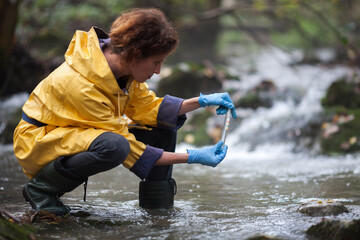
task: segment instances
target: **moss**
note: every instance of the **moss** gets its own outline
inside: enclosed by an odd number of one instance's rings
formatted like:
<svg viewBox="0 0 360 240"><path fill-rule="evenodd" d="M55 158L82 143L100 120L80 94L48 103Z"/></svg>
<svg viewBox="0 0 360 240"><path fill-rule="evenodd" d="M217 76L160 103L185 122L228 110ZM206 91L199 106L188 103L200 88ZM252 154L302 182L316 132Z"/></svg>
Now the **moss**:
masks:
<svg viewBox="0 0 360 240"><path fill-rule="evenodd" d="M7 220L3 218L0 218L0 239L18 240L22 239L26 240L27 239L36 239L34 232L34 230L30 227L26 225L14 223Z"/></svg>

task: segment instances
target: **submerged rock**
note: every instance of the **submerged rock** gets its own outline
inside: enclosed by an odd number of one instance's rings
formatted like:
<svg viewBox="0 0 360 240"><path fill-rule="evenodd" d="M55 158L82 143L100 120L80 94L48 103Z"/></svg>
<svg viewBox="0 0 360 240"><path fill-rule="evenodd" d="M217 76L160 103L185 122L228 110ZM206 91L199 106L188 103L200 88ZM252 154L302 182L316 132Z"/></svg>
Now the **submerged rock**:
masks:
<svg viewBox="0 0 360 240"><path fill-rule="evenodd" d="M281 239L276 237L262 234L261 235L257 235L246 239L247 240L281 240Z"/></svg>
<svg viewBox="0 0 360 240"><path fill-rule="evenodd" d="M360 78L359 76L355 76L351 78L345 77L341 78L337 81L333 82L327 90L326 96L322 100L322 104L324 107L328 107L341 106L348 109L360 109L360 81L359 83Z"/></svg>
<svg viewBox="0 0 360 240"><path fill-rule="evenodd" d="M276 98L278 94L278 90L273 81L265 79L256 86L248 91L243 97L236 101L234 103L236 107L247 108L256 109L260 107L263 107L268 108L272 107L273 103Z"/></svg>
<svg viewBox="0 0 360 240"><path fill-rule="evenodd" d="M312 201L305 203L304 203L296 210L299 212L306 214L310 216L318 216L337 215L345 212L349 212L349 210L341 203L337 201L331 200L312 200Z"/></svg>
<svg viewBox="0 0 360 240"><path fill-rule="evenodd" d="M310 227L305 233L311 238L319 239L336 240L355 240L359 239L360 233L360 219L354 220L334 220L326 219L317 224Z"/></svg>

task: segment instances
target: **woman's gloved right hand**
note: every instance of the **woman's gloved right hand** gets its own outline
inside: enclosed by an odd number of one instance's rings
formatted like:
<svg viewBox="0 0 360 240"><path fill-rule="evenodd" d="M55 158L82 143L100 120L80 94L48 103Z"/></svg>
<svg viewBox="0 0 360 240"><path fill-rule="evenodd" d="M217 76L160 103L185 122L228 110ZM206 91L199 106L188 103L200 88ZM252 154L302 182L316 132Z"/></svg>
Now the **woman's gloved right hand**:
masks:
<svg viewBox="0 0 360 240"><path fill-rule="evenodd" d="M187 151L189 155L188 160L188 164L191 164L196 163L208 166L215 167L225 158L227 152L228 146L226 145L223 146L223 142L219 141L216 145L198 150L190 150L188 149Z"/></svg>

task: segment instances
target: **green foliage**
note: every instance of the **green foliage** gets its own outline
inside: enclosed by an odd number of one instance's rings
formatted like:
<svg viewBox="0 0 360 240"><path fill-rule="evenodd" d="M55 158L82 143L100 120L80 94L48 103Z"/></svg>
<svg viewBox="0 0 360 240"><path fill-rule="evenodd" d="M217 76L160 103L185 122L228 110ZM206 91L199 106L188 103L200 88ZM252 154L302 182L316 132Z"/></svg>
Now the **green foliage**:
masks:
<svg viewBox="0 0 360 240"><path fill-rule="evenodd" d="M84 2L67 0L60 1L46 0L29 0L23 2L19 10L20 14L16 33L20 42L25 45L30 45L32 52L36 57L44 60L63 55L70 40L76 30L79 29L87 31L93 26L98 26L108 30L111 23L121 11L131 7L131 3L120 3L116 1L108 0L99 1L89 0Z"/></svg>
<svg viewBox="0 0 360 240"><path fill-rule="evenodd" d="M313 20L301 18L295 20L299 22L298 23L297 28L293 28L289 29L286 33L274 31L275 32L271 32L271 37L272 41L277 45L285 47L296 48L310 49L318 47L329 47L334 44L336 40L333 34L329 31L323 28L318 24L314 24Z"/></svg>
<svg viewBox="0 0 360 240"><path fill-rule="evenodd" d="M225 31L219 36L217 44L217 48L220 52L224 52L230 44L234 44L243 42L244 40L244 36L241 32L233 30L228 30L230 31Z"/></svg>
<svg viewBox="0 0 360 240"><path fill-rule="evenodd" d="M291 29L285 34L277 32L272 32L270 38L271 36L272 43L273 41L276 45L286 47L293 48L297 48L300 46L304 47L304 43L303 36L298 33L295 29Z"/></svg>
<svg viewBox="0 0 360 240"><path fill-rule="evenodd" d="M285 47L297 48L309 50L321 47L329 47L344 52L344 48L350 49L353 57L357 58L360 54L355 46L360 44L360 35L357 30L360 17L357 13L360 9L360 3L355 0L340 1L336 0L331 1L325 0L314 1L302 0L282 0L266 1L262 0L236 1L237 4L215 17L203 20L201 14L213 9L221 9L220 0L213 0L209 1L203 0L181 1L177 0L151 1L138 0L134 1L119 1L105 0L101 1L91 0L83 1L65 0L61 1L45 0L28 0L22 2L17 32L18 40L22 43L30 47L37 57L45 60L63 54L71 37L76 29L88 30L91 26L95 25L108 30L111 23L121 11L137 6L146 7L154 6L163 9L179 30L187 26L193 26L219 18L222 28L219 34L217 42L213 47L222 53L228 45L233 43L248 44L273 44ZM193 46L200 43L196 43L197 39L192 39ZM347 52L337 54L341 56L347 56ZM181 41L180 47L184 47L185 41ZM184 35L192 33L180 32Z"/></svg>
<svg viewBox="0 0 360 240"><path fill-rule="evenodd" d="M253 2L253 6L256 10L260 11L264 11L267 7L266 1L260 0L254 0Z"/></svg>
<svg viewBox="0 0 360 240"><path fill-rule="evenodd" d="M245 2L236 2L241 3L231 15L225 15L221 22L225 29L238 28L239 36L247 35L251 38L237 38L242 45L254 42L261 44L271 44L284 47L303 49L309 53L311 50L325 47L334 49L336 55L340 58L346 57L353 60L360 58L360 50L355 46L360 44L360 34L356 30L360 21L360 17L357 13L360 9L360 2L355 0L341 1L333 1L321 0L317 1L283 0L268 1L256 0ZM219 38L221 42L219 49L221 50L234 39L226 36ZM228 35L228 32L223 30L223 35ZM346 53L346 50L351 53ZM234 18L236 15L238 19Z"/></svg>

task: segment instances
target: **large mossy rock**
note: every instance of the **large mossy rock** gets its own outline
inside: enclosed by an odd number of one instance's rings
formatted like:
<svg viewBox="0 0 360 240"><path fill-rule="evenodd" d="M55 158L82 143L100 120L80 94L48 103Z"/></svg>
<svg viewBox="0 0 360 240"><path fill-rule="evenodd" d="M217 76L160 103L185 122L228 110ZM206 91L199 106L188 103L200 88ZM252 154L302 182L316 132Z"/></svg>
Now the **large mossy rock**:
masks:
<svg viewBox="0 0 360 240"><path fill-rule="evenodd" d="M360 82L354 79L347 79L344 77L335 82L332 83L328 89L325 98L322 99L322 105L325 107L330 107L341 106L348 109L360 109Z"/></svg>
<svg viewBox="0 0 360 240"><path fill-rule="evenodd" d="M337 240L358 240L360 235L360 219L354 220L335 220L325 219L319 223L310 227L306 232L310 239L316 239Z"/></svg>
<svg viewBox="0 0 360 240"><path fill-rule="evenodd" d="M215 76L210 73L207 68L201 65L197 64L184 64L173 68L172 73L168 76L164 78L159 82L157 90L157 96L164 96L167 94L183 98L191 98L199 95L200 91L204 94L212 93L217 92L222 89L222 84Z"/></svg>
<svg viewBox="0 0 360 240"><path fill-rule="evenodd" d="M331 85L328 89L326 95L322 100L322 104L324 108L324 112L327 117L321 127L322 135L320 143L322 153L327 154L339 154L355 152L360 150L360 77L346 78L344 77L333 83Z"/></svg>
<svg viewBox="0 0 360 240"><path fill-rule="evenodd" d="M322 153L327 154L333 154L348 153L355 152L360 150L360 109L348 109L340 107L333 108L326 108L327 116L332 116L331 121L322 123L322 136L320 142L321 149Z"/></svg>
<svg viewBox="0 0 360 240"><path fill-rule="evenodd" d="M242 96L233 99L236 107L243 108L247 108L256 109L260 107L267 108L271 108L275 102L280 101L292 101L295 103L299 103L302 97L300 92L298 91L287 88L278 88L272 79L264 79L252 88L247 91L246 93L234 94L236 96Z"/></svg>
<svg viewBox="0 0 360 240"><path fill-rule="evenodd" d="M245 108L257 109L259 107L263 107L268 108L272 107L273 103L273 102L277 97L278 93L277 88L274 83L270 80L263 80L257 85L253 88L249 90L246 94L237 101L234 103L236 107Z"/></svg>

